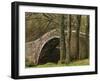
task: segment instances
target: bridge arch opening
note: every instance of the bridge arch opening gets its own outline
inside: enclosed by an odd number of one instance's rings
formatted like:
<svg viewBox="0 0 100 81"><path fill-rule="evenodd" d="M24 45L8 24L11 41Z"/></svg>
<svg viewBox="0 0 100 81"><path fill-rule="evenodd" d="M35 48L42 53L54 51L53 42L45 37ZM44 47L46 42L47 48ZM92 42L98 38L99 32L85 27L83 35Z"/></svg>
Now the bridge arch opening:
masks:
<svg viewBox="0 0 100 81"><path fill-rule="evenodd" d="M58 62L60 58L60 47L59 42L60 44L60 38L54 37L56 38L53 38L47 41L44 45L40 53L39 60L38 59L38 64L42 64L51 63L58 63Z"/></svg>

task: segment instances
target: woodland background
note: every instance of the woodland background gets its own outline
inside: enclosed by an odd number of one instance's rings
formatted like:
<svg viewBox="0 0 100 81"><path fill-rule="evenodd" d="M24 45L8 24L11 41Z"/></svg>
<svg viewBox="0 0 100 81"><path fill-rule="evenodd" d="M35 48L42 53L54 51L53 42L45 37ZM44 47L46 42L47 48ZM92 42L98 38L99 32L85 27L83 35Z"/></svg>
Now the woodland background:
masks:
<svg viewBox="0 0 100 81"><path fill-rule="evenodd" d="M88 58L87 63L88 65L89 63L88 64L89 56L89 16L87 15L83 15L79 14L81 15L73 14L58 14L54 13L56 14L48 13L37 13L27 12L25 13L25 17L26 23L25 21L26 31L26 42L34 41L35 40L39 38L45 34L46 33L54 29L57 29L55 30L59 31L60 37L60 60L62 64L67 63L67 65L70 61L84 59ZM56 59L56 56L51 56L49 55L45 57L40 57L43 59L50 59L48 58L52 59L52 58ZM43 50L45 50L51 47L47 47ZM46 53L48 53L53 50L54 50L54 48L48 52ZM28 49L27 47L26 49ZM42 61L41 59L40 61ZM84 62L83 63L84 65Z"/></svg>

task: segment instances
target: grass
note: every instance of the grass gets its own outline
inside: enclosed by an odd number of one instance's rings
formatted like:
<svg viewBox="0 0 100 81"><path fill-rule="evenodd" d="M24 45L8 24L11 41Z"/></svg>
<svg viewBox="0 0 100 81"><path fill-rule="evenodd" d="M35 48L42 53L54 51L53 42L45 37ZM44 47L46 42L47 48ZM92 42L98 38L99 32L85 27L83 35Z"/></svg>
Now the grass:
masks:
<svg viewBox="0 0 100 81"><path fill-rule="evenodd" d="M83 59L85 60L81 60L73 62L72 61L69 65L68 63L68 66L74 66L85 65L89 65L89 59Z"/></svg>
<svg viewBox="0 0 100 81"><path fill-rule="evenodd" d="M85 60L80 60L71 62L68 64L60 64L50 63L42 64L44 65L31 66L32 67L42 68L43 67L56 67L69 66L78 66L89 65L89 59L83 59Z"/></svg>

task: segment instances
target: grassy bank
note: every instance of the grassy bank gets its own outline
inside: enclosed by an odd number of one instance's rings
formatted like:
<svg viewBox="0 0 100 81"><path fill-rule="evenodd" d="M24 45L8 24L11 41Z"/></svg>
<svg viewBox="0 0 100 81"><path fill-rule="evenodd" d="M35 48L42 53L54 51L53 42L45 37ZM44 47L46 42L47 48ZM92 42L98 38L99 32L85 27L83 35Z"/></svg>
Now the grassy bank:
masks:
<svg viewBox="0 0 100 81"><path fill-rule="evenodd" d="M80 60L71 62L68 64L59 64L51 63L47 63L42 65L32 66L30 67L35 67L39 68L46 67L55 67L68 66L78 66L89 65L89 59L83 59L85 60Z"/></svg>

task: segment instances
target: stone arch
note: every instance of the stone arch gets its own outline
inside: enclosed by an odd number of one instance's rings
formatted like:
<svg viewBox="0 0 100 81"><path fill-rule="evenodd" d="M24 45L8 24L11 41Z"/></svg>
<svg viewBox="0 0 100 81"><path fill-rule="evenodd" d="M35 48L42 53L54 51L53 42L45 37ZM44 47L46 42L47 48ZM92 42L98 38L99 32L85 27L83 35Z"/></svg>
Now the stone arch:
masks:
<svg viewBox="0 0 100 81"><path fill-rule="evenodd" d="M41 47L41 48L38 59L38 64L44 64L48 62L50 62L57 63L60 58L60 48L59 50L60 37L58 36L54 36L44 42ZM55 53L55 54L54 55L54 53Z"/></svg>

